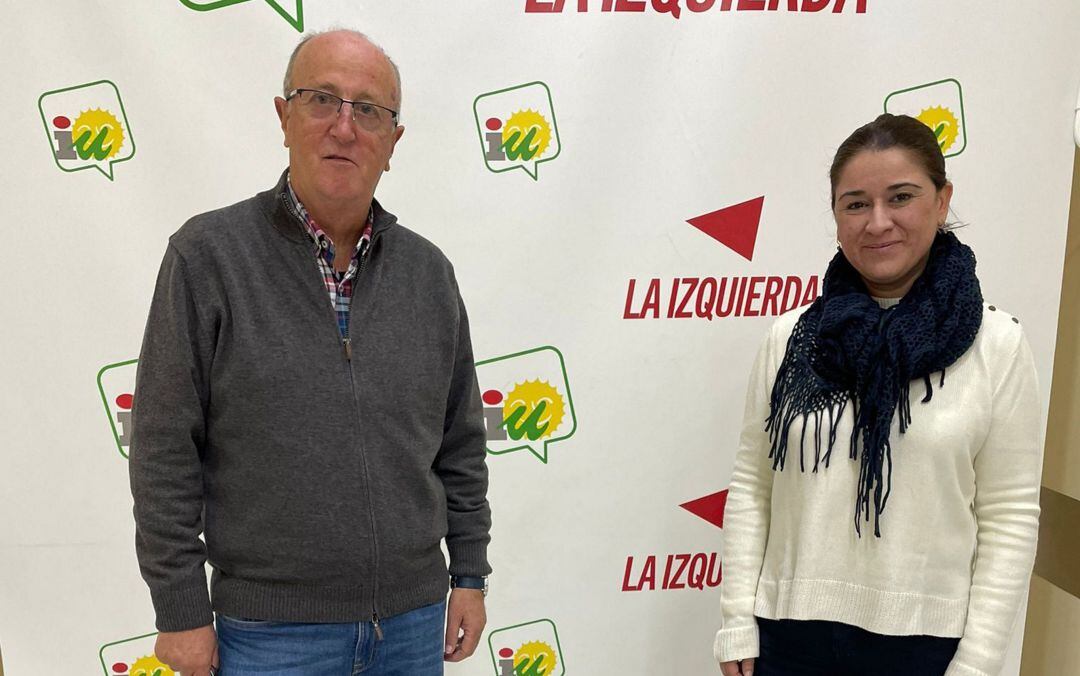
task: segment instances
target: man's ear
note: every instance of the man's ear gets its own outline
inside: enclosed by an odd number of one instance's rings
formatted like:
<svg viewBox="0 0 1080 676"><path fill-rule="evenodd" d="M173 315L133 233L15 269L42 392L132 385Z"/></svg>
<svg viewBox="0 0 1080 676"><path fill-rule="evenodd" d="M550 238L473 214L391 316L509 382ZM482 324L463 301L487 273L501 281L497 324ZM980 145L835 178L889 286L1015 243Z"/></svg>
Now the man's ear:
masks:
<svg viewBox="0 0 1080 676"><path fill-rule="evenodd" d="M405 129L404 125L398 125L395 130L393 140L391 144L391 152L383 171L390 171L390 158L393 154L394 149L404 133Z"/></svg>
<svg viewBox="0 0 1080 676"><path fill-rule="evenodd" d="M285 147L289 147L287 132L287 125L290 113L288 106L288 101L281 97L274 97L274 103L275 109L279 118L281 128L285 136L283 143Z"/></svg>

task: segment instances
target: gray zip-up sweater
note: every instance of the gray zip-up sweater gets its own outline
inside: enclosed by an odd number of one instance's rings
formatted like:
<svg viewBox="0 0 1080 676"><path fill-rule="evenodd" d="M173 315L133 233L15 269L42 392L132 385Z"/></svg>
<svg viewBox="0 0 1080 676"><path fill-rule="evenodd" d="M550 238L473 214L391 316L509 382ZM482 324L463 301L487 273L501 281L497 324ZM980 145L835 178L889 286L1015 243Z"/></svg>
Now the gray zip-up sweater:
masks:
<svg viewBox="0 0 1080 676"><path fill-rule="evenodd" d="M283 195L284 177L275 188L228 207L194 217L169 239L152 302L137 371L130 464L138 558L162 631L178 631L210 624L213 610L233 616L295 622L359 622L398 614L444 599L449 580L439 541L445 537L452 575L486 576L490 513L486 497L485 435L467 319L450 263L434 245L400 225L376 201L369 257L354 284L347 340L343 341L314 257L313 245ZM212 564L212 606L207 594L204 562Z"/></svg>

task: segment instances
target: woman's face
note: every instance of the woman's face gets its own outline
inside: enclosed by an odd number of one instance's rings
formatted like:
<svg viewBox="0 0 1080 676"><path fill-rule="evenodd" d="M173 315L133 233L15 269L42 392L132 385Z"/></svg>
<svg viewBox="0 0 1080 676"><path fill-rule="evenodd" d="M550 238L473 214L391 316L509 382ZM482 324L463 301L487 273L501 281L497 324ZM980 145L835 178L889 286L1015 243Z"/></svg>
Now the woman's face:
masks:
<svg viewBox="0 0 1080 676"><path fill-rule="evenodd" d="M895 298L904 296L925 268L931 246L938 227L945 221L952 193L951 182L938 191L926 172L906 149L891 148L886 150L864 150L853 156L842 170L835 190L836 198L833 210L837 225L837 239L846 258L858 272L873 296Z"/></svg>

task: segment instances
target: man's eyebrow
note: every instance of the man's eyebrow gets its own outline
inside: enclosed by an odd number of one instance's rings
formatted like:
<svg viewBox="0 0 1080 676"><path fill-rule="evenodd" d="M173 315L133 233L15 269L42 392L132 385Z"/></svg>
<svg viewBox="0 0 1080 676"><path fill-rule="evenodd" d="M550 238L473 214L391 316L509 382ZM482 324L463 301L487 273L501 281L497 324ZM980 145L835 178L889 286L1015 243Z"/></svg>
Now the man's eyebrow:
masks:
<svg viewBox="0 0 1080 676"><path fill-rule="evenodd" d="M343 95L341 89L332 83L326 82L321 82L312 87L338 96L344 98L350 98ZM365 89L359 92L355 97L350 99L354 101L373 102L373 95Z"/></svg>

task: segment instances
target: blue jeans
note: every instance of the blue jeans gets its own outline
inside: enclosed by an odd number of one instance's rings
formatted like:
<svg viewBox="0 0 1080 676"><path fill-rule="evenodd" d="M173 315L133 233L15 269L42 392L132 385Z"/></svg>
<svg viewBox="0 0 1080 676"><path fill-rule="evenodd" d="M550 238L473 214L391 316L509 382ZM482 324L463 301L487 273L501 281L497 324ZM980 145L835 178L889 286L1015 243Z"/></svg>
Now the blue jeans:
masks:
<svg viewBox="0 0 1080 676"><path fill-rule="evenodd" d="M909 636L892 636L873 633L860 628L836 622L787 620L773 620L757 618L760 638L760 657L755 661L754 676L923 676L940 676L944 674L957 649L959 639L921 635Z"/></svg>
<svg viewBox="0 0 1080 676"><path fill-rule="evenodd" d="M442 676L446 601L380 620L381 639L377 637L372 622L334 624L287 623L238 619L218 614L216 622L221 676Z"/></svg>

